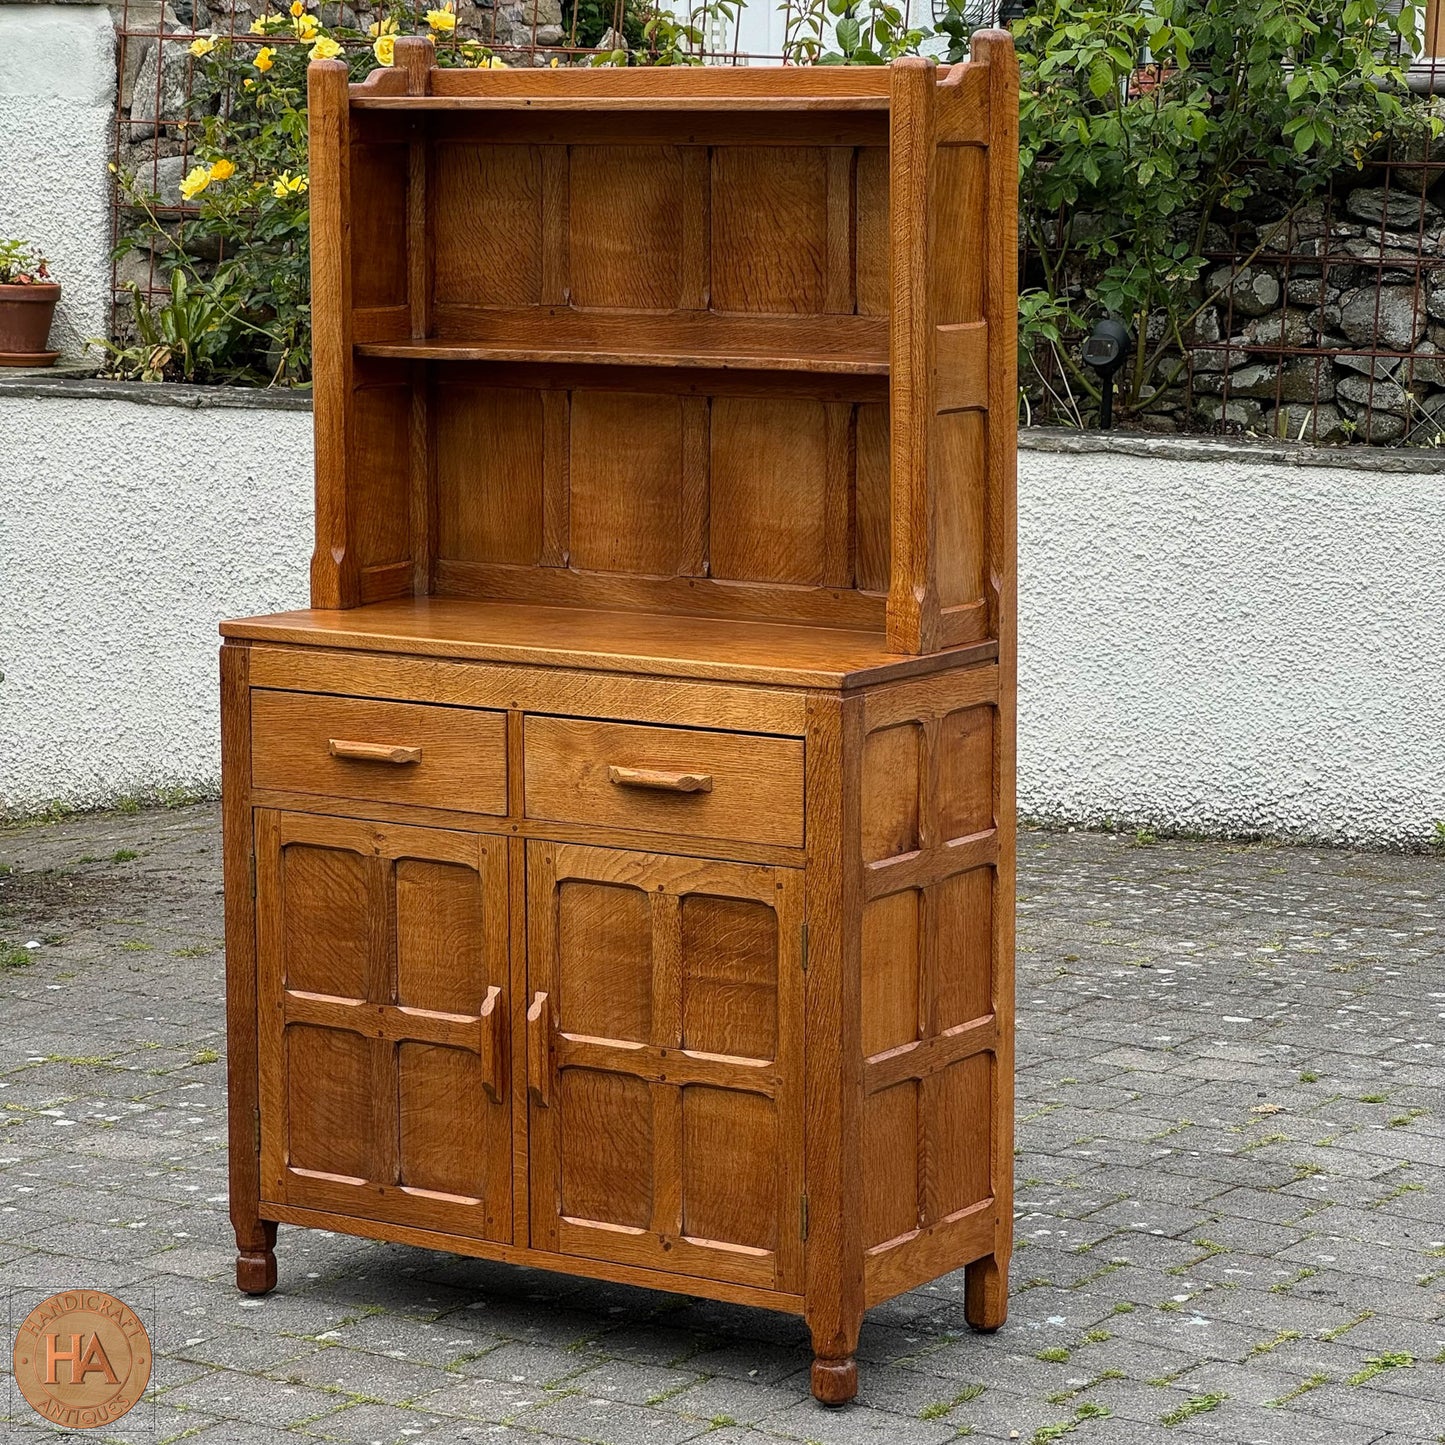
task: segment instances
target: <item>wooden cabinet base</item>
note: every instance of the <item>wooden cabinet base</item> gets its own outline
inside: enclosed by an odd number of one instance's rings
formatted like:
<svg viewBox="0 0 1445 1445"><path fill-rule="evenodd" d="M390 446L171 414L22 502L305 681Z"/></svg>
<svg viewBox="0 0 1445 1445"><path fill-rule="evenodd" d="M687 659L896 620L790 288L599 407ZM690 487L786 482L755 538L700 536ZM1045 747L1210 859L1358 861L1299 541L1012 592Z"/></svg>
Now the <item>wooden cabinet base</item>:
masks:
<svg viewBox="0 0 1445 1445"><path fill-rule="evenodd" d="M810 1371L810 1383L813 1396L825 1405L838 1406L848 1403L856 1396L858 1384L858 1371L856 1360L851 1357L845 1360L832 1360L815 1357Z"/></svg>

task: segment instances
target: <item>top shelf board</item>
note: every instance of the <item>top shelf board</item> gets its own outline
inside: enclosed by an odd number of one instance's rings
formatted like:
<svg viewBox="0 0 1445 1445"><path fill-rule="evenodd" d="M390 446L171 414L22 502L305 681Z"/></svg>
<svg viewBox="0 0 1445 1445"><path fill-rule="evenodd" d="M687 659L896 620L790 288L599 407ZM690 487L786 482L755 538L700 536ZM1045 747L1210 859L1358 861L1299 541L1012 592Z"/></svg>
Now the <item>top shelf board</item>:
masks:
<svg viewBox="0 0 1445 1445"><path fill-rule="evenodd" d="M642 113L673 112L791 112L888 111L888 96L793 97L772 95L717 97L662 96L658 97L622 97L559 95L382 95L359 93L360 87L353 90L351 103L354 108L381 110L465 111L632 112Z"/></svg>

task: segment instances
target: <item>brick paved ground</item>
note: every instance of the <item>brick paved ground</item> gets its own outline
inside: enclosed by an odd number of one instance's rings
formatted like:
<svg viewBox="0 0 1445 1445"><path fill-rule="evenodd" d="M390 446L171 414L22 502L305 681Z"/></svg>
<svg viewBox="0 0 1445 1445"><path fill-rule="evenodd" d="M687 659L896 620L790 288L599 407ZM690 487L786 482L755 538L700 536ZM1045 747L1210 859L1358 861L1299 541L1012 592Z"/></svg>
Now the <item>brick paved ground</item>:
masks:
<svg viewBox="0 0 1445 1445"><path fill-rule="evenodd" d="M672 1445L706 1435L714 1445L768 1445L772 1440L931 1445L959 1438L1108 1445L1197 1440L1330 1445L1445 1440L1445 1144L1440 1122L1445 973L1439 922L1445 860L1038 833L1022 839L1020 927L1019 1236L1010 1324L995 1338L974 1337L963 1323L961 1275L873 1311L864 1330L861 1403L830 1413L808 1399L803 1327L785 1317L283 1228L280 1291L260 1302L236 1295L224 1201L221 912L216 812L205 806L0 831L0 1049L0 1281L13 1312L77 1282L115 1289L153 1319L158 1352L153 1420L140 1407L118 1439L200 1438L208 1445L304 1440ZM17 1397L0 1396L0 1438L38 1440Z"/></svg>

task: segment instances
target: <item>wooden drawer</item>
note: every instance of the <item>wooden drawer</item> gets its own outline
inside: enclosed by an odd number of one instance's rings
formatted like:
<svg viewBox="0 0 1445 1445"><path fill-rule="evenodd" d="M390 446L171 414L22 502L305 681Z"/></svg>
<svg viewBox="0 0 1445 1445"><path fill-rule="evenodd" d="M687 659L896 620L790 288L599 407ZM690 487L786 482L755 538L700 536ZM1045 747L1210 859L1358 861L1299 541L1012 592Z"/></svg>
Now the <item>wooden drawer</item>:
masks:
<svg viewBox="0 0 1445 1445"><path fill-rule="evenodd" d="M507 812L505 713L494 711L256 689L251 693L253 784L256 788L320 794L499 815Z"/></svg>
<svg viewBox="0 0 1445 1445"><path fill-rule="evenodd" d="M525 811L527 818L800 847L804 841L804 747L800 739L530 715L525 720Z"/></svg>

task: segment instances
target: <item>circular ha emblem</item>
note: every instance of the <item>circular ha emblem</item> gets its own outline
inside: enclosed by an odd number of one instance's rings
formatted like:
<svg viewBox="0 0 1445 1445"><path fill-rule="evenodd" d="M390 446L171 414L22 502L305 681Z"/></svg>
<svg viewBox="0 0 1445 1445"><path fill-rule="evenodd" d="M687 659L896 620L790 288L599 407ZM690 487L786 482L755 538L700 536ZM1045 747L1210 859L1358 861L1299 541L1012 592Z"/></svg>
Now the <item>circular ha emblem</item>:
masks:
<svg viewBox="0 0 1445 1445"><path fill-rule="evenodd" d="M73 1290L56 1294L43 1301L21 1322L13 1350L14 1377L23 1397L42 1418L67 1430L86 1430L108 1425L125 1415L142 1397L150 1380L152 1353L147 1331L135 1312L115 1297L95 1290Z"/></svg>

